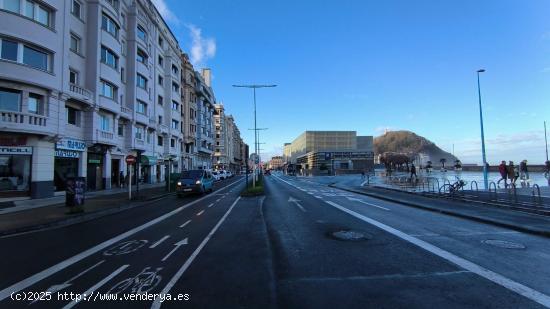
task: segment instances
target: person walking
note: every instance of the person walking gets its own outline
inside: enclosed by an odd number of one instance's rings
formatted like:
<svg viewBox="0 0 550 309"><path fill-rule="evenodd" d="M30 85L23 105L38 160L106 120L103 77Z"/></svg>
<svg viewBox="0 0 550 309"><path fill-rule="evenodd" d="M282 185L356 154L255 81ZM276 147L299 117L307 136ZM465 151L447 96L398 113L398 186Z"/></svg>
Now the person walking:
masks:
<svg viewBox="0 0 550 309"><path fill-rule="evenodd" d="M413 175L416 182L417 178L416 168L414 164L414 162L411 166L410 171L411 182L413 179Z"/></svg>
<svg viewBox="0 0 550 309"><path fill-rule="evenodd" d="M530 187L529 173L528 171L527 160L523 160L520 164L519 169L519 171L521 182L522 187Z"/></svg>
<svg viewBox="0 0 550 309"><path fill-rule="evenodd" d="M510 180L510 184L513 185L511 184L515 185L516 180L515 171L515 167L513 161L509 161L509 163L507 169L508 177Z"/></svg>
<svg viewBox="0 0 550 309"><path fill-rule="evenodd" d="M501 177L497 182L497 185L500 185L500 183L503 179L505 188L507 187L508 183L507 184L508 173L506 165L506 161L505 163L504 159L498 167L499 172Z"/></svg>
<svg viewBox="0 0 550 309"><path fill-rule="evenodd" d="M121 188L124 188L125 186L125 182L124 171L120 171L119 176L119 183Z"/></svg>

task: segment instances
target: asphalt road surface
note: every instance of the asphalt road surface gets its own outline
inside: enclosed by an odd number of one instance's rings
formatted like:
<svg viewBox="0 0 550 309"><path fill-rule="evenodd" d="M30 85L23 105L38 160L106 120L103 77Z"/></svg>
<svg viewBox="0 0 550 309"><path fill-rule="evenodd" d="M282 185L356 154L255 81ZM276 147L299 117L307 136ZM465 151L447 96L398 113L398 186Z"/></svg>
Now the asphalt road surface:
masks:
<svg viewBox="0 0 550 309"><path fill-rule="evenodd" d="M218 183L213 193L180 199L171 196L116 214L71 226L0 238L0 308L95 308L99 307L134 308L301 308L538 308L550 305L550 253L548 239L375 199L331 188L308 179L274 175L265 177L266 193L264 197L240 198L239 193L244 187L244 178L237 177Z"/></svg>

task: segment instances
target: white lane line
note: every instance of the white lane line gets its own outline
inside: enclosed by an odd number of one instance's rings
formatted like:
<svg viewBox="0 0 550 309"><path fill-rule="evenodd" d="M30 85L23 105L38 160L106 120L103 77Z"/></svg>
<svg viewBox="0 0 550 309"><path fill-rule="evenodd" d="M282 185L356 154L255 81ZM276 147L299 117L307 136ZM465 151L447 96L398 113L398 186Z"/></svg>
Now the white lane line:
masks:
<svg viewBox="0 0 550 309"><path fill-rule="evenodd" d="M303 212L306 212L305 208L300 204L297 202L295 202L296 206L300 208L299 209Z"/></svg>
<svg viewBox="0 0 550 309"><path fill-rule="evenodd" d="M218 202L222 199L217 199L216 202Z"/></svg>
<svg viewBox="0 0 550 309"><path fill-rule="evenodd" d="M192 254L167 284L160 293L164 294L168 294L177 281L178 281L197 256L224 221L238 202L241 197L239 196L233 203L224 215L220 220L214 227L206 237L195 250ZM161 305L159 297L153 303L151 307L155 309L160 308Z"/></svg>
<svg viewBox="0 0 550 309"><path fill-rule="evenodd" d="M491 281L538 303L546 307L550 307L550 296L542 293L485 268L424 241L409 235L401 231L370 218L348 209L331 201L325 201L330 205L361 220L377 227L442 258Z"/></svg>
<svg viewBox="0 0 550 309"><path fill-rule="evenodd" d="M212 203L207 206L209 208L215 205L213 204L215 203Z"/></svg>
<svg viewBox="0 0 550 309"><path fill-rule="evenodd" d="M149 247L150 249L151 247L151 249L156 247L162 243L163 242L170 237L170 235L166 235L160 239Z"/></svg>
<svg viewBox="0 0 550 309"><path fill-rule="evenodd" d="M314 196L315 198L322 199L324 197L318 196Z"/></svg>
<svg viewBox="0 0 550 309"><path fill-rule="evenodd" d="M203 214L205 210L202 210L195 215L198 216L199 216Z"/></svg>
<svg viewBox="0 0 550 309"><path fill-rule="evenodd" d="M364 186L367 182L367 180L363 181L360 185L360 186Z"/></svg>
<svg viewBox="0 0 550 309"><path fill-rule="evenodd" d="M364 201L358 198L345 197L351 201L355 201L369 206L376 207L380 209L387 210L385 211L390 211L390 209L380 206L370 203Z"/></svg>
<svg viewBox="0 0 550 309"><path fill-rule="evenodd" d="M129 266L130 265L123 265L114 272L91 287L83 293L81 294L83 295L87 295L87 297L91 297L92 292L97 292L97 290ZM82 300L82 298L77 299L79 300L75 300L63 307L63 309L69 309L75 306L78 302Z"/></svg>
<svg viewBox="0 0 550 309"><path fill-rule="evenodd" d="M189 220L187 221L178 227L182 228L189 224L192 220Z"/></svg>
<svg viewBox="0 0 550 309"><path fill-rule="evenodd" d="M200 202L209 197L210 196L205 196L182 206L141 225L110 239L76 255L33 275L6 288L0 291L0 301L4 300L13 293L18 292L54 274L85 258L111 246L112 245L134 234L158 223L170 217L195 204ZM218 190L223 190L242 181L242 179L224 187Z"/></svg>

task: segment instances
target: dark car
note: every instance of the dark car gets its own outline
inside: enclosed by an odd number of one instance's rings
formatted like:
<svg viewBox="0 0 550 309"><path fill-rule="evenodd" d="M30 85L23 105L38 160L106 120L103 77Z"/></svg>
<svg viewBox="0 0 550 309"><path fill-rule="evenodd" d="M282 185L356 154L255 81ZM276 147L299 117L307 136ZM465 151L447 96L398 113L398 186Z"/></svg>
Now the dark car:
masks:
<svg viewBox="0 0 550 309"><path fill-rule="evenodd" d="M213 190L214 177L209 171L203 170L190 170L188 171L183 171L180 178L177 183L176 188L176 192L179 197L189 194L193 193L197 193L202 194L208 192L212 192Z"/></svg>

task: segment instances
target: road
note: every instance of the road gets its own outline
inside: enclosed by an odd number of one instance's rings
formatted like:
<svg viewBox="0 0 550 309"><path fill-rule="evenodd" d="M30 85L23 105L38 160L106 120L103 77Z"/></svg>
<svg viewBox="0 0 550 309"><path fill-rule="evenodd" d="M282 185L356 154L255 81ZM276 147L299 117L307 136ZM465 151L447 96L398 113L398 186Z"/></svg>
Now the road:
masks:
<svg viewBox="0 0 550 309"><path fill-rule="evenodd" d="M121 308L332 308L398 307L417 308L435 307L456 308L539 308L550 305L550 285L546 282L550 276L548 239L405 206L331 188L308 179L275 175L265 177L266 193L264 197L240 198L239 193L244 187L244 178L237 177L218 183L214 193L180 199L170 196L124 212L71 226L0 238L0 307L5 308L93 308L107 306ZM43 300L29 301L29 297L42 296ZM116 300L100 300L105 297L117 297ZM12 297L27 298L13 301Z"/></svg>

